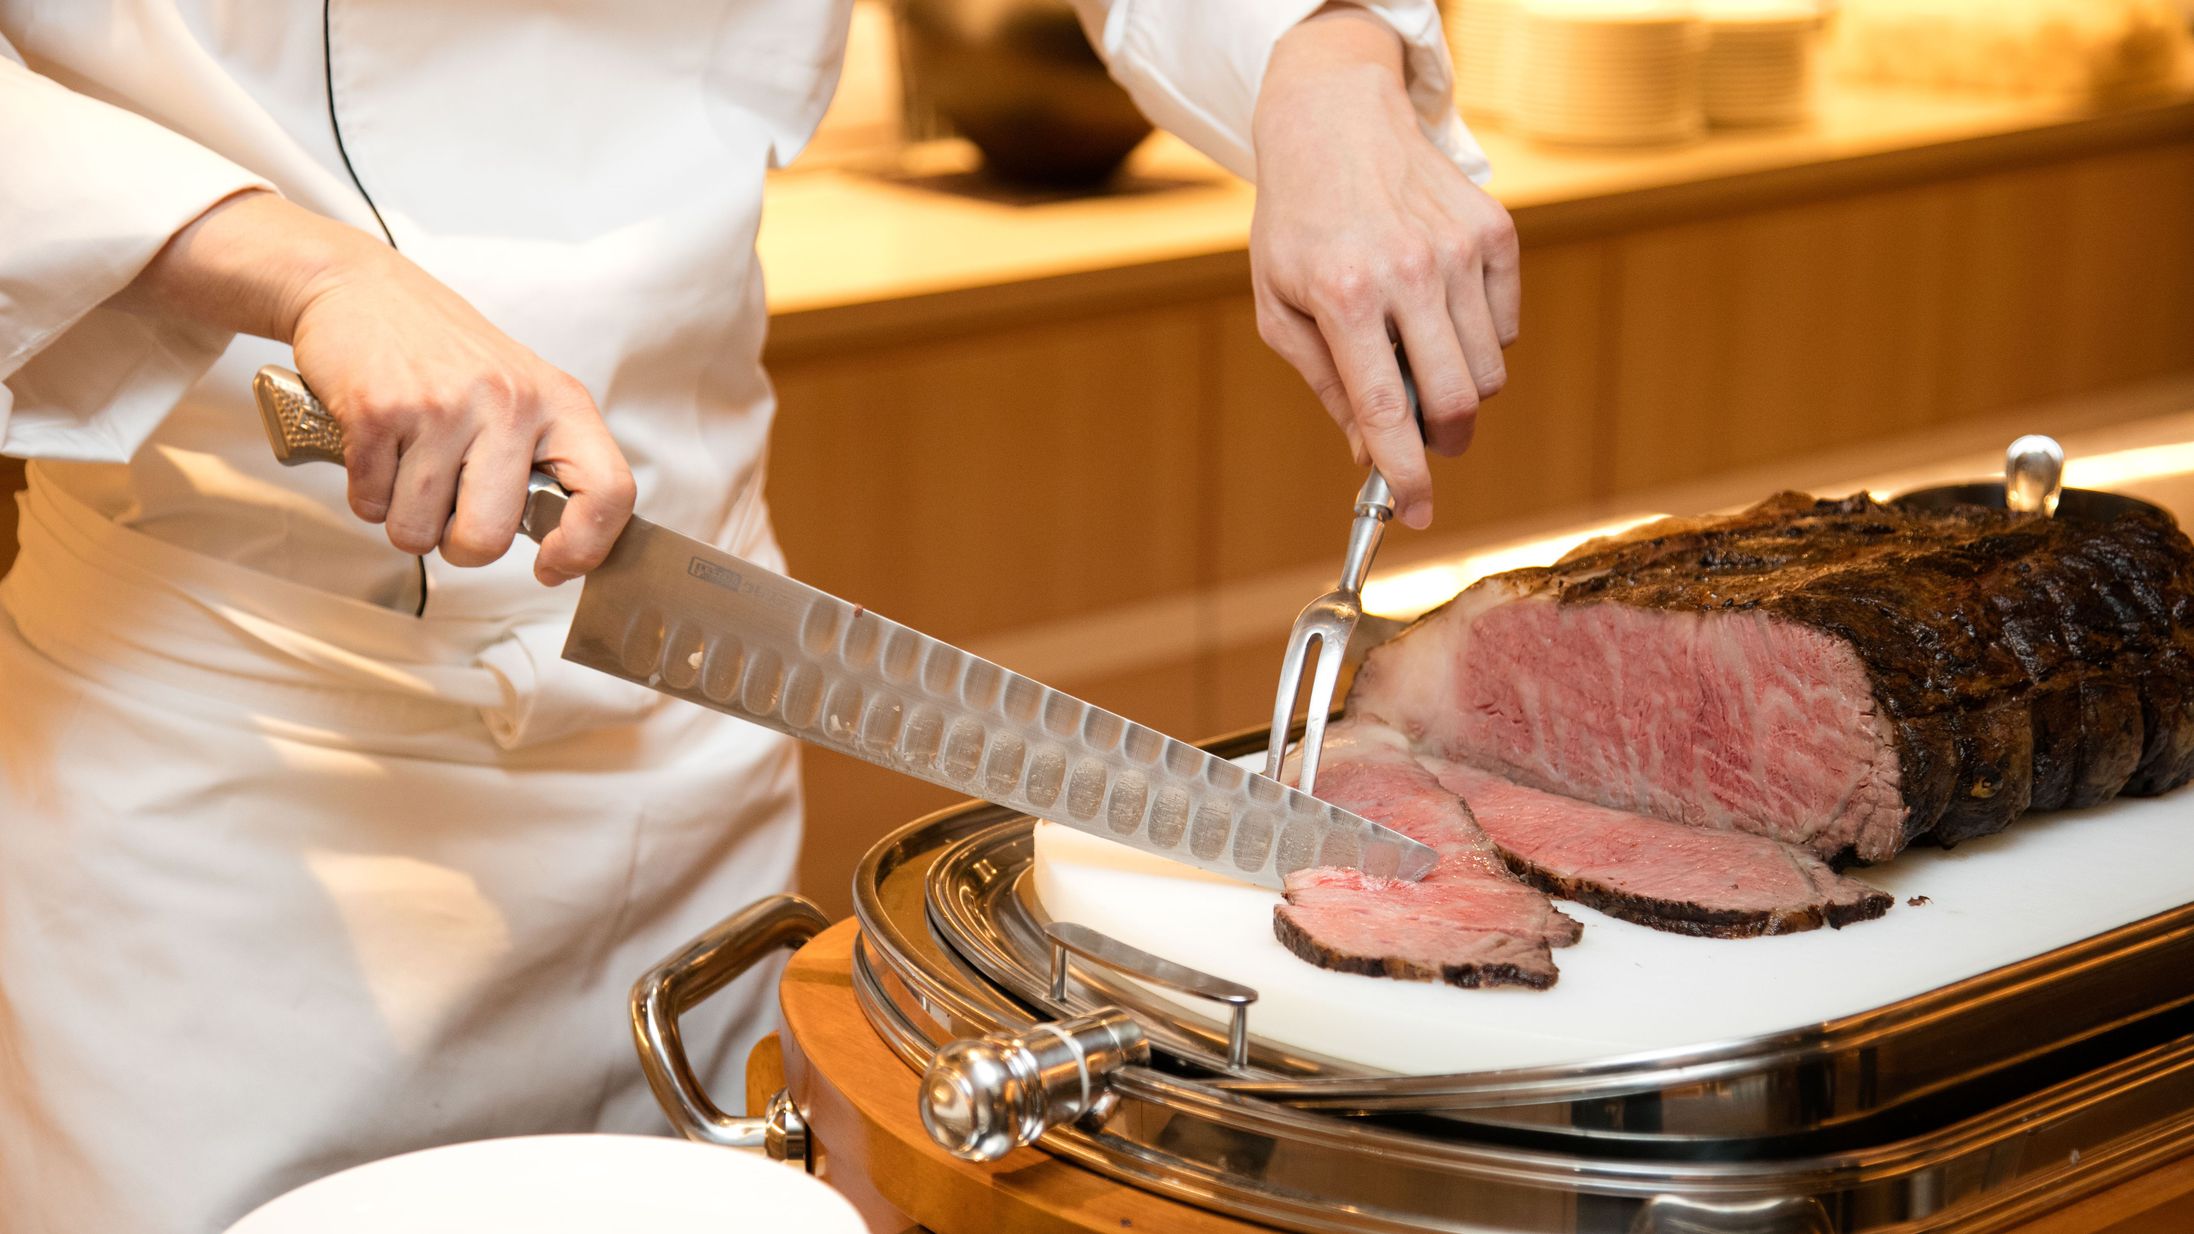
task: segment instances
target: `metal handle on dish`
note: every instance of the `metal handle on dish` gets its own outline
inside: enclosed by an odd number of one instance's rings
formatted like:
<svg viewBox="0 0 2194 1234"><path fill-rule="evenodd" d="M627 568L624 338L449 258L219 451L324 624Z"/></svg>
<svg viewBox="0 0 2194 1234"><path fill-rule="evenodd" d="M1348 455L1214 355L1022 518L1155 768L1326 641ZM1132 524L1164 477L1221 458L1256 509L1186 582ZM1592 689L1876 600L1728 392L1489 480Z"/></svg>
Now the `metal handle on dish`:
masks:
<svg viewBox="0 0 2194 1234"><path fill-rule="evenodd" d="M276 459L287 467L310 463L344 463L344 439L341 425L296 372L276 365L263 366L254 377L253 391L268 440ZM559 521L569 494L551 475L535 470L528 478L528 496L521 518L521 531L537 542L543 540Z"/></svg>
<svg viewBox="0 0 2194 1234"><path fill-rule="evenodd" d="M1105 1078L1126 1065L1148 1063L1151 1049L1141 1029L1124 1010L1106 1007L1090 1014L1035 1026L1023 1033L1001 1033L954 1041L939 1049L923 1075L919 1099L920 1118L931 1139L961 1160L996 1161L1017 1147L1032 1143L1048 1129L1086 1118L1101 1122L1118 1103L1105 1084Z"/></svg>
<svg viewBox="0 0 2194 1234"><path fill-rule="evenodd" d="M1028 1030L953 1041L938 1051L925 1072L918 1104L922 1121L933 1140L960 1159L991 1162L1039 1138L1048 1129L1079 1120L1102 1122L1117 1101L1105 1081L1121 1067L1148 1062L1151 1048L1140 1026L1121 1008L1105 1007L1083 1015L1034 1026ZM1246 1007L1257 999L1257 991L1142 951L1083 925L1051 922L1043 928L1052 945L1050 996L1054 1003L1065 1002L1070 954L1158 986L1224 1003L1230 1008L1228 1068L1239 1072L1247 1063Z"/></svg>
<svg viewBox="0 0 2194 1234"><path fill-rule="evenodd" d="M1068 922L1051 922L1043 928L1052 945L1050 997L1055 1004L1065 1002L1069 953L1150 984L1224 1004L1229 1008L1227 1069L1240 1073L1248 1062L1247 1010L1259 997L1256 990L1142 951L1087 926Z"/></svg>
<svg viewBox="0 0 2194 1234"><path fill-rule="evenodd" d="M723 1112L711 1099L693 1070L680 1037L679 1018L771 954L800 946L830 925L815 903L792 894L762 899L716 924L677 953L648 970L633 986L630 999L631 1025L641 1067L657 1100L674 1129L689 1140L726 1147L762 1150L775 1160L806 1161L806 1128L796 1107L784 1092L777 1093L764 1117L734 1117Z"/></svg>
<svg viewBox="0 0 2194 1234"><path fill-rule="evenodd" d="M2027 435L2016 439L2007 450L2005 465L2005 501L2007 509L2015 513L2039 513L2046 517L2054 517L2060 500L2065 456L2061 445L2049 436Z"/></svg>

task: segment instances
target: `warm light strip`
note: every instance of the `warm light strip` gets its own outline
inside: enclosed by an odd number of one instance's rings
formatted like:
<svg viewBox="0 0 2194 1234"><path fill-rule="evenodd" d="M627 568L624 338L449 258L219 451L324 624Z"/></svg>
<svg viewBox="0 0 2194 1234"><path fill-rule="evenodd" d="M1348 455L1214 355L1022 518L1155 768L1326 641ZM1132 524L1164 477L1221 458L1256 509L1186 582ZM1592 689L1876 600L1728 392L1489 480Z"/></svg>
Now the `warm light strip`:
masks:
<svg viewBox="0 0 2194 1234"><path fill-rule="evenodd" d="M1549 564L1588 539L1618 533L1660 516L1630 517L1576 532L1506 545L1377 577L1366 585L1363 596L1366 611L1397 617L1414 617L1443 602L1477 579L1508 570ZM2068 460L2064 482L2069 486L2104 490L2165 476L2194 473L2194 441L2136 448ZM1887 499L1889 491L1876 491L1876 499Z"/></svg>
<svg viewBox="0 0 2194 1234"><path fill-rule="evenodd" d="M2067 460L2063 482L2068 487L2107 490L2164 477L2194 473L2194 441L2128 449ZM1878 500L1885 500L1896 490L1875 489L1870 492Z"/></svg>
<svg viewBox="0 0 2194 1234"><path fill-rule="evenodd" d="M2194 472L2194 441L2128 449L2090 457L2072 458L2066 465L2065 483L2070 486L2093 489L2107 489L2170 475Z"/></svg>
<svg viewBox="0 0 2194 1234"><path fill-rule="evenodd" d="M1550 563L1588 539L1614 534L1653 520L1658 515L1640 515L1596 526L1585 530L1511 544L1374 578L1364 588L1365 611L1395 617L1414 617L1447 600L1470 583L1494 573Z"/></svg>

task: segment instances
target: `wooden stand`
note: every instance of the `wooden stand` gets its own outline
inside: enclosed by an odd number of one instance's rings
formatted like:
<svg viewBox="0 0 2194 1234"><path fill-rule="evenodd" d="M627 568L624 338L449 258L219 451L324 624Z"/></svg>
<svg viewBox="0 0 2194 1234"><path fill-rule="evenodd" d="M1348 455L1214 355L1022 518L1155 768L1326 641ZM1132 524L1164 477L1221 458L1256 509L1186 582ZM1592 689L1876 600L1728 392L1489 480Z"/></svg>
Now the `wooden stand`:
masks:
<svg viewBox="0 0 2194 1234"><path fill-rule="evenodd" d="M813 1170L850 1199L878 1234L926 1230L949 1234L1120 1234L1134 1230L1186 1234L1257 1234L1266 1228L1219 1216L1114 1181L1032 1149L1019 1149L998 1163L980 1165L956 1160L932 1142L920 1124L916 1106L917 1076L877 1036L856 1004L851 982L851 955L858 927L844 920L810 942L791 959L779 988L787 1032L757 1048L749 1063L749 1100L786 1086L809 1121ZM2185 1158L2004 1234L2161 1234L2194 1229L2194 1157Z"/></svg>

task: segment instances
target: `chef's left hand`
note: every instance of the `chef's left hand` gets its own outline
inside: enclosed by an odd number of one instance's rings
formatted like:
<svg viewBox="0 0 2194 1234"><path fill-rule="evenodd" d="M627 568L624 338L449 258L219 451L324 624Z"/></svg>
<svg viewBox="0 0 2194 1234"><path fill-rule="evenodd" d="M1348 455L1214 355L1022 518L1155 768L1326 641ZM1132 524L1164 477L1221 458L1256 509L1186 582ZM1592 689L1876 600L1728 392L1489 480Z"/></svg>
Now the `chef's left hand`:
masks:
<svg viewBox="0 0 2194 1234"><path fill-rule="evenodd" d="M1329 5L1281 38L1269 62L1253 118L1258 191L1251 235L1252 277L1260 335L1301 373L1345 433L1358 464L1376 463L1394 491L1398 515L1411 527L1429 525L1433 501L1425 448L1457 455L1471 442L1478 406L1506 383L1503 351L1517 336L1520 299L1517 240L1507 212L1468 178L1424 133L1405 91L1401 40L1381 19L1348 5ZM1425 417L1422 441L1410 414L1393 348L1397 340L1406 351Z"/></svg>

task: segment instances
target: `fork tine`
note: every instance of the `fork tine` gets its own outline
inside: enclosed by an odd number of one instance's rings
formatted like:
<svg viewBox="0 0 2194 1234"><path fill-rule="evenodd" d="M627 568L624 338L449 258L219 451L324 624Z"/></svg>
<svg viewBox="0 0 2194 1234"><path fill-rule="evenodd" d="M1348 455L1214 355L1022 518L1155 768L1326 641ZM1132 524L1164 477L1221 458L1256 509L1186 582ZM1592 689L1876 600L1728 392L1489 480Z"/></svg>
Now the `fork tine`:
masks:
<svg viewBox="0 0 2194 1234"><path fill-rule="evenodd" d="M1298 617L1290 633L1288 646L1284 656L1274 708L1265 773L1270 778L1278 779L1286 755L1295 702L1310 641L1317 632L1315 620L1318 604L1315 600Z"/></svg>
<svg viewBox="0 0 2194 1234"><path fill-rule="evenodd" d="M1326 727L1348 639L1347 621L1333 623L1343 628L1337 630L1330 626L1320 631L1318 660L1314 670L1307 708L1305 733L1301 744L1297 787L1307 794L1313 792Z"/></svg>

